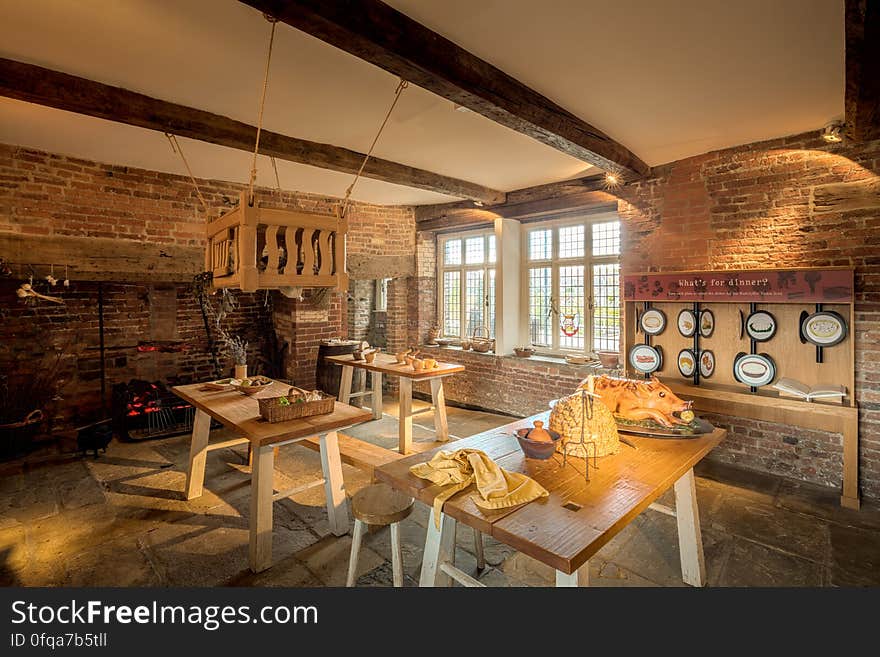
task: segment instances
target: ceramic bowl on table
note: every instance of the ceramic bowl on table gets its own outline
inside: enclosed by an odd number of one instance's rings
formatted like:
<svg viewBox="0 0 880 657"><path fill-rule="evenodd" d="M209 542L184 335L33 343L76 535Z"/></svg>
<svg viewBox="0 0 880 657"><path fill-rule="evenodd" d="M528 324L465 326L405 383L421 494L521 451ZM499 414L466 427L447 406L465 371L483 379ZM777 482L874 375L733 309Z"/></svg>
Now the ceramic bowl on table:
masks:
<svg viewBox="0 0 880 657"><path fill-rule="evenodd" d="M246 395L253 395L265 389L272 384L272 380L263 376L257 376L244 379L237 385L232 386L237 390Z"/></svg>
<svg viewBox="0 0 880 657"><path fill-rule="evenodd" d="M597 354L602 367L608 369L612 369L619 366L619 353L615 351L598 351Z"/></svg>
<svg viewBox="0 0 880 657"><path fill-rule="evenodd" d="M561 439L561 435L557 432L546 429L552 438L550 441L542 440L532 440L528 436L534 429L526 427L516 431L515 435L522 450L526 457L539 460L546 460L552 457L556 450L557 443Z"/></svg>

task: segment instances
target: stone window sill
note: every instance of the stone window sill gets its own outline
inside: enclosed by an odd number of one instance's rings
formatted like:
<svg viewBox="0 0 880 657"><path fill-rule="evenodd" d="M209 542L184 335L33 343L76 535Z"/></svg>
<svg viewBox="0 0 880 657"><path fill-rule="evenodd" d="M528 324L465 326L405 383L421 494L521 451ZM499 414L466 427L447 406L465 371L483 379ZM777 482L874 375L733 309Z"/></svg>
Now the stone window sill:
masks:
<svg viewBox="0 0 880 657"><path fill-rule="evenodd" d="M467 350L468 353L478 357L486 357L499 358L524 362L535 362L566 366L596 373L613 373L619 368L611 369L591 366L587 364L571 364L566 361L564 357L536 354L526 358L521 358L512 353L508 354L498 354L491 352L482 353L471 350ZM435 349L440 351L461 352L466 352L460 346L452 345L447 346L429 345L420 345L420 348L431 349Z"/></svg>

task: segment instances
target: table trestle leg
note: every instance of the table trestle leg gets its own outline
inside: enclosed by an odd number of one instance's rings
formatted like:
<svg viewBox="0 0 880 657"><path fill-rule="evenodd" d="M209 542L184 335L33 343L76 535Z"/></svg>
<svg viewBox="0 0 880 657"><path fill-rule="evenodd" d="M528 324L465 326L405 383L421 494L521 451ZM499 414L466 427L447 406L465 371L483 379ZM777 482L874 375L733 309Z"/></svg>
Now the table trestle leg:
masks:
<svg viewBox="0 0 880 657"><path fill-rule="evenodd" d="M319 437L321 459L325 490L328 518L331 533L337 536L345 535L349 530L349 520L337 433L333 431Z"/></svg>
<svg viewBox="0 0 880 657"><path fill-rule="evenodd" d="M440 517L440 528L436 525L434 510L432 509L429 520L419 586L426 587L451 587L452 579L448 572L440 568L442 564L454 565L455 535L456 521L451 517L441 512Z"/></svg>
<svg viewBox="0 0 880 657"><path fill-rule="evenodd" d="M693 469L690 469L675 482L674 487L676 508L675 513L677 521L682 577L684 582L693 586L703 586L706 580L706 576L699 515L696 496L695 481Z"/></svg>

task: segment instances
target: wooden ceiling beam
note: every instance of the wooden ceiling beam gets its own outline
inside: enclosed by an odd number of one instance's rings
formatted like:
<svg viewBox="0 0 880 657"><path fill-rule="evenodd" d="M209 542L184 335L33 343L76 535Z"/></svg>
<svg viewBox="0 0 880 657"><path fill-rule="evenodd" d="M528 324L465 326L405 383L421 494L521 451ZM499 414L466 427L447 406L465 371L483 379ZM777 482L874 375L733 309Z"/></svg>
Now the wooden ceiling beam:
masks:
<svg viewBox="0 0 880 657"><path fill-rule="evenodd" d="M650 168L623 145L522 83L440 35L378 0L240 0L246 4L315 37L377 66L414 84L578 159L627 177L643 177Z"/></svg>
<svg viewBox="0 0 880 657"><path fill-rule="evenodd" d="M249 152L253 151L257 127L224 116L154 98L124 89L21 62L0 58L0 95L41 105L134 126L160 131ZM505 199L505 193L476 184L371 156L362 175L372 179L487 203L496 203ZM296 138L269 131L262 130L259 153L279 159L345 173L355 174L363 162L364 154L336 146Z"/></svg>
<svg viewBox="0 0 880 657"><path fill-rule="evenodd" d="M880 138L880 0L846 0L845 6L846 70L845 110L848 135L858 141L866 141Z"/></svg>
<svg viewBox="0 0 880 657"><path fill-rule="evenodd" d="M537 186L509 192L506 203L475 208L474 203L464 202L418 206L415 211L417 231L440 231L461 230L489 225L498 217L509 218L526 221L568 211L597 211L616 209L617 198L606 190L604 174Z"/></svg>

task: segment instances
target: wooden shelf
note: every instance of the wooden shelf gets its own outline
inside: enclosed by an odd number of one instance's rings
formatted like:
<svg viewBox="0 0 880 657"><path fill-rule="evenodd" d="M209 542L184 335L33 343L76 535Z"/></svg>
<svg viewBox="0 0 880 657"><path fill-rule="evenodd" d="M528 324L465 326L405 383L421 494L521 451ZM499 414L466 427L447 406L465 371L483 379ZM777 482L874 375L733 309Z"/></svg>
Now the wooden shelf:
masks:
<svg viewBox="0 0 880 657"><path fill-rule="evenodd" d="M857 406L803 401L765 393L754 394L718 387L696 386L692 384L670 381L665 381L674 392L685 399L693 400L698 411L752 419L837 433L843 436L843 487L840 504L848 508L858 509L860 505L858 486L858 412Z"/></svg>
<svg viewBox="0 0 880 657"><path fill-rule="evenodd" d="M700 398L719 402L744 404L781 411L800 413L816 413L836 417L847 417L853 413L857 413L857 408L847 402L843 404L818 401L809 402L795 398L781 396L776 390L759 389L755 394L731 385L721 385L703 384L696 386L692 384L669 380L663 380L677 394L681 393L691 398Z"/></svg>

